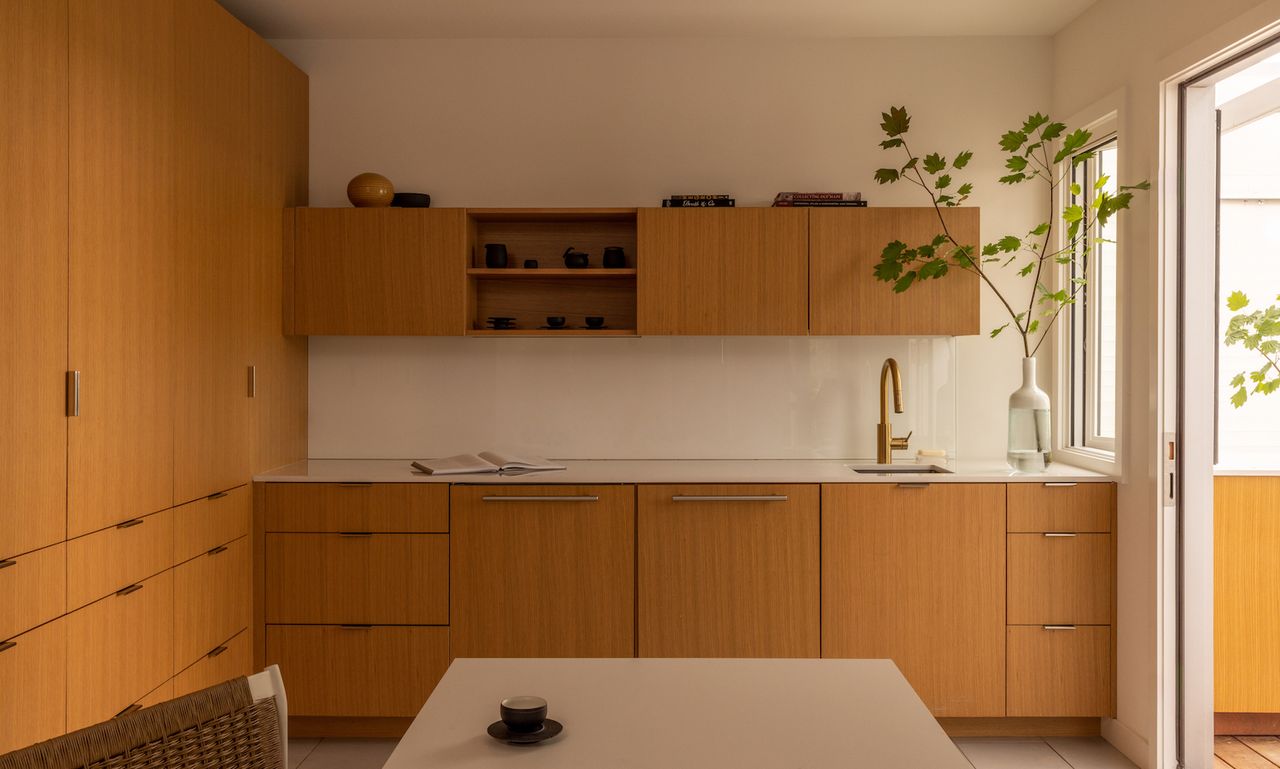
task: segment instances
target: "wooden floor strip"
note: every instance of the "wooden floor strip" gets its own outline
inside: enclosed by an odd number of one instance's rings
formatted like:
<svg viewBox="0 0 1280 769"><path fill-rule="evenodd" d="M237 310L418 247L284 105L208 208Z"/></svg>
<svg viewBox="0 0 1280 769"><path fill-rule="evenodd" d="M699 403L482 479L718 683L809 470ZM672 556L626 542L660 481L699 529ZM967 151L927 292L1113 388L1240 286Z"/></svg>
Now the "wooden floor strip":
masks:
<svg viewBox="0 0 1280 769"><path fill-rule="evenodd" d="M1250 736L1246 737L1237 737L1238 740L1269 760L1273 764L1280 766L1280 738L1272 736Z"/></svg>
<svg viewBox="0 0 1280 769"><path fill-rule="evenodd" d="M1215 737L1214 750L1216 756L1234 769L1276 769L1276 765L1262 756L1247 745L1233 737Z"/></svg>

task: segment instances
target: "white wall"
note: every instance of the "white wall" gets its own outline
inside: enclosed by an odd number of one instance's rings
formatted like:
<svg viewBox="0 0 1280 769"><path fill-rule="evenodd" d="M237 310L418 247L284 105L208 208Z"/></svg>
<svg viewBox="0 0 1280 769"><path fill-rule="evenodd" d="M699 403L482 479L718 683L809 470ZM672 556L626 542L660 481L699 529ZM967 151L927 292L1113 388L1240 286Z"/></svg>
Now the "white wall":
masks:
<svg viewBox="0 0 1280 769"><path fill-rule="evenodd" d="M1170 543L1161 539L1160 465L1161 397L1160 259L1164 224L1159 218L1160 190L1141 196L1120 223L1121 391L1124 395L1121 453L1124 476L1119 492L1118 639L1117 663L1118 719L1108 724L1104 733L1142 767L1173 766L1173 755L1160 751L1156 725L1162 708L1171 705L1172 687L1161 684L1161 632L1167 632L1172 597L1160 587L1168 577ZM1280 15L1280 4L1272 0L1219 0L1209 5L1195 0L1101 0L1054 37L1054 111L1061 115L1076 115L1120 92L1121 182L1146 179L1167 189L1175 180L1161 177L1164 155L1161 140L1165 117L1161 106L1162 83L1269 24Z"/></svg>
<svg viewBox="0 0 1280 769"><path fill-rule="evenodd" d="M430 192L435 206L656 205L663 195L681 191L731 192L743 206L764 204L780 189L861 190L876 204L921 204L917 189L875 187L873 169L894 162L879 152L879 113L892 104L906 104L914 114L912 137L917 151L972 149L985 239L1027 230L1043 218L1034 203L992 181L1000 172L996 139L1030 112L1047 107L1050 49L1048 38L841 40L535 40L275 41L278 47L311 76L311 203L344 206L346 180L369 169L387 174L400 189ZM311 456L421 455L452 452L484 443L534 443L554 455L828 456L869 453L874 426L874 385L885 350L906 348L883 340L336 340L311 341ZM1020 352L1013 336L963 338L956 343L956 379L929 413L959 397L958 424L923 437L968 457L1004 456L1007 394L1018 386ZM592 383L618 388L619 402L554 396L554 386L589 390ZM698 436L687 435L691 403L706 405ZM984 328L1000 324L997 304L984 295ZM911 412L894 423L910 430L927 415ZM908 371L907 398L919 397L919 384ZM467 432L459 419L475 414L480 429ZM668 375L705 377L695 382L661 382ZM495 412L495 386L512 405ZM543 428L572 423L572 432Z"/></svg>

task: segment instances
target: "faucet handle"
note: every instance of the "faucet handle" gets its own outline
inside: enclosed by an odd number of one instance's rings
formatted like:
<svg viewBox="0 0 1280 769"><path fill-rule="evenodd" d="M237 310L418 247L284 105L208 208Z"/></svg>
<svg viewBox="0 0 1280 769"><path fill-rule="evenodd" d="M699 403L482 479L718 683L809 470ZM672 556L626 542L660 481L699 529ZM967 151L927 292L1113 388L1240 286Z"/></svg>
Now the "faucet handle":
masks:
<svg viewBox="0 0 1280 769"><path fill-rule="evenodd" d="M895 437L891 438L890 443L891 450L907 450L908 448L909 441L914 431L912 430L904 437Z"/></svg>

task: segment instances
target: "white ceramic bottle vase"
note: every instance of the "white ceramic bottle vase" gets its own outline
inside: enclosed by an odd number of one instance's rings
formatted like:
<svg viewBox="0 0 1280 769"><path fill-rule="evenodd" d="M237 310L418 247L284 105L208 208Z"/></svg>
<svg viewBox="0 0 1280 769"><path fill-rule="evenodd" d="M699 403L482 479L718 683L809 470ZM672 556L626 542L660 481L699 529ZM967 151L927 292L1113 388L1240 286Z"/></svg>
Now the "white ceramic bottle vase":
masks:
<svg viewBox="0 0 1280 769"><path fill-rule="evenodd" d="M1015 470L1029 472L1043 471L1050 463L1051 434L1050 401L1048 394L1038 386L1036 376L1036 358L1023 358L1022 363L1022 386L1009 397L1008 464Z"/></svg>

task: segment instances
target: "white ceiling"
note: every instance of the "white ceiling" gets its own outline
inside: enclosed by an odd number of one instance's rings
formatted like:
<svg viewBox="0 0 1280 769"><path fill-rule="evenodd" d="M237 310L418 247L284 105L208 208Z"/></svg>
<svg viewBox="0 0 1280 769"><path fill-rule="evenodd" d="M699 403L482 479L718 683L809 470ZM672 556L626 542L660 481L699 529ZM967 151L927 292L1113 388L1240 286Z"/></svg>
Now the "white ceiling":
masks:
<svg viewBox="0 0 1280 769"><path fill-rule="evenodd" d="M511 37L870 37L1010 35L1047 35L1058 31L1095 0L219 0L225 7L266 38L484 38Z"/></svg>

